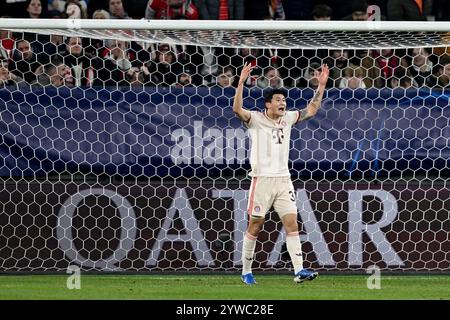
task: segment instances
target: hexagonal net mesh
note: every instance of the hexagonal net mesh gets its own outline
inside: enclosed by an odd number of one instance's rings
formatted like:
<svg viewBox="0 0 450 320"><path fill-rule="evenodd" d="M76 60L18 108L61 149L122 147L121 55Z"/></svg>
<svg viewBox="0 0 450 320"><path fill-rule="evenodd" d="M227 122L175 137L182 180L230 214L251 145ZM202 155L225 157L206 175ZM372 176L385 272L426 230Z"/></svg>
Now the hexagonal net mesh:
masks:
<svg viewBox="0 0 450 320"><path fill-rule="evenodd" d="M239 271L241 267L241 249L247 222L247 207L250 183L248 154L251 143L244 125L232 112L236 84L244 62L256 65L244 88L244 108L255 111L264 111L264 93L271 88L286 87L288 110L303 110L314 95L318 84L313 72L326 63L331 71L322 105L316 116L292 127L288 168L294 185L305 267L332 272L362 272L371 265L395 272L450 272L450 145L449 106L450 52L443 28L433 32L378 30L359 38L354 35L369 30L286 31L283 23L275 36L271 23L265 32L257 23L257 31L230 32L216 28L181 31L169 28L143 31L141 24L149 23L135 21L136 29L119 30L101 34L104 24L86 29L80 24L70 29L56 26L57 32L34 25L10 25L0 19L1 56L0 77L0 272L64 271L72 264L90 271L162 272L173 271ZM292 268L285 244L286 236L279 217L271 207L257 242L253 267L255 271L285 272ZM182 34L192 39L204 39L196 42L183 41Z"/></svg>

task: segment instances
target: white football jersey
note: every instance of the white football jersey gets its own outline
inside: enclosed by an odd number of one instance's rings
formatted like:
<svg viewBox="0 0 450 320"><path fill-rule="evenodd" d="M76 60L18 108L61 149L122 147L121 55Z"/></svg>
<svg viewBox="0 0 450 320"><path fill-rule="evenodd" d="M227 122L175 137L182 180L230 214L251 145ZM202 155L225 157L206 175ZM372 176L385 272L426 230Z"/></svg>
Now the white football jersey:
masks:
<svg viewBox="0 0 450 320"><path fill-rule="evenodd" d="M280 120L276 122L268 117L265 110L264 112L251 111L251 119L246 123L249 130L251 141L250 163L252 170L249 175L252 177L262 176L271 177L277 177L290 176L288 165L290 142L290 138L292 126L297 123L299 116L299 111L287 111Z"/></svg>

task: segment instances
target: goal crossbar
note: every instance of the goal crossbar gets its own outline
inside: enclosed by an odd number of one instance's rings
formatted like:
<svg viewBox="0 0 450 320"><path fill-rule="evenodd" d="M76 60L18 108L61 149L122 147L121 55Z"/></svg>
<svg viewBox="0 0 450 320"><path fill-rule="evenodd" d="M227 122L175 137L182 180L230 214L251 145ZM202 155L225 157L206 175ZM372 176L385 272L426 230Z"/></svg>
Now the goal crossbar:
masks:
<svg viewBox="0 0 450 320"><path fill-rule="evenodd" d="M190 30L245 31L363 31L395 31L418 32L450 32L450 22L443 22L419 21L415 22L407 21L285 21L275 20L271 21L263 20L250 21L242 20L142 20L125 19L121 20L101 19L34 19L2 18L0 21L0 29L92 29L96 30L107 29L119 30L124 29L147 30Z"/></svg>
<svg viewBox="0 0 450 320"><path fill-rule="evenodd" d="M373 21L254 21L232 20L225 21L207 20L137 20L73 19L24 19L6 18L0 20L0 29L22 32L29 32L45 34L56 34L66 36L74 36L132 41L140 41L152 43L161 42L210 46L261 48L349 48L382 48L441 47L450 46L450 22Z"/></svg>

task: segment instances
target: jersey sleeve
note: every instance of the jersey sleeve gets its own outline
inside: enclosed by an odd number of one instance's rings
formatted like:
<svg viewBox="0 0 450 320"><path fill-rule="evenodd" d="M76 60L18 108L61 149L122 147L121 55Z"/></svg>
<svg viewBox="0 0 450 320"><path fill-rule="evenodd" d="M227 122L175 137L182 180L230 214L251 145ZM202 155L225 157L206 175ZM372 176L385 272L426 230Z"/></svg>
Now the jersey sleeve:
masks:
<svg viewBox="0 0 450 320"><path fill-rule="evenodd" d="M291 126L295 125L298 121L300 116L300 112L297 110L295 111L288 111L287 110L286 115L288 122Z"/></svg>
<svg viewBox="0 0 450 320"><path fill-rule="evenodd" d="M250 128L254 128L258 126L259 118L258 112L256 111L250 111L250 119L246 122L244 122L247 127Z"/></svg>

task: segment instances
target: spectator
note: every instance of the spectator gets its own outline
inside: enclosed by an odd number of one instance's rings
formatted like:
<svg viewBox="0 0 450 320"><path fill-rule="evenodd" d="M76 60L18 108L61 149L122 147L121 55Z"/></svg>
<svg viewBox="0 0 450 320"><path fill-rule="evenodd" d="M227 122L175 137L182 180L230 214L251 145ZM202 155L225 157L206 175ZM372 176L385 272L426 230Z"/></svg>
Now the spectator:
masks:
<svg viewBox="0 0 450 320"><path fill-rule="evenodd" d="M205 43L208 45L171 45L171 49L175 54L178 62L183 65L183 69L187 72L191 74L193 85L203 85L208 86L217 83L215 78L218 74L220 69L231 64L230 60L235 54L236 50L232 48L214 47L209 44L215 39L219 39L221 34L214 31L202 31L198 33L198 43ZM190 42L192 40L188 34L182 34L179 36L183 37L183 41Z"/></svg>
<svg viewBox="0 0 450 320"><path fill-rule="evenodd" d="M14 60L18 59L20 55L18 49L19 42L21 47L25 46L29 47L29 50L41 65L45 64L49 62L49 57L64 50L64 46L60 46L63 43L62 36L53 34L49 35L33 33L15 33L11 36L16 40L14 45L15 49L13 50L11 55ZM20 43L22 41L26 41L28 43ZM30 55L27 52L25 55L26 56Z"/></svg>
<svg viewBox="0 0 450 320"><path fill-rule="evenodd" d="M105 57L111 61L120 69L125 71L131 68L131 61L132 59L128 51L129 47L129 43L125 41L117 40L107 40L106 43L107 49L107 53Z"/></svg>
<svg viewBox="0 0 450 320"><path fill-rule="evenodd" d="M430 87L437 88L450 89L450 56L448 55L444 55L440 57L438 65L435 72L429 79L428 84Z"/></svg>
<svg viewBox="0 0 450 320"><path fill-rule="evenodd" d="M256 67L252 70L252 74L248 77L244 85L247 87L252 87L256 85L258 78L262 75L262 71L267 67L271 65L271 62L269 56L265 50L258 48L252 48L256 41L256 39L254 36L244 38L244 45L249 47L238 48L236 53L232 56L230 65L235 66L243 66L247 63L250 63ZM240 67L235 74L240 74ZM236 77L235 82L239 79Z"/></svg>
<svg viewBox="0 0 450 320"><path fill-rule="evenodd" d="M109 12L103 9L98 9L92 13L92 19L110 19L110 15ZM104 45L102 40L92 38L90 41L91 47L92 47L94 51L101 51L105 50ZM91 0L90 4L92 2Z"/></svg>
<svg viewBox="0 0 450 320"><path fill-rule="evenodd" d="M286 18L283 6L281 0L271 0L269 3L269 11L270 15L269 19L278 20L285 20Z"/></svg>
<svg viewBox="0 0 450 320"><path fill-rule="evenodd" d="M207 46L188 46L186 52L188 55L189 63L185 64L185 68L189 70L192 73L194 73L193 78L193 83L197 85L211 85L214 81L214 76L217 75L219 68L217 57L221 52L223 52L222 48L219 48Z"/></svg>
<svg viewBox="0 0 450 320"><path fill-rule="evenodd" d="M423 0L388 0L387 7L387 14L388 20L395 21L403 21L401 20L410 21L423 21L427 20L427 16L431 14L431 1Z"/></svg>
<svg viewBox="0 0 450 320"><path fill-rule="evenodd" d="M109 0L90 0L87 4L87 13L89 17L93 16L93 13L98 10L102 9L103 10L109 11Z"/></svg>
<svg viewBox="0 0 450 320"><path fill-rule="evenodd" d="M170 50L170 46L167 44L161 44L158 48L155 58L149 69L151 74L155 78L156 84L161 84L169 86L175 84L178 80L178 76L182 73L183 69L181 64L177 61L174 52Z"/></svg>
<svg viewBox="0 0 450 320"><path fill-rule="evenodd" d="M97 55L103 58L109 57L114 60L118 63L120 68L124 70L128 70L132 66L141 66L143 61L147 61L150 59L150 55L148 51L144 50L137 42L133 41L130 42L113 40L106 40L105 42L106 48L101 46L103 45L97 40L91 39L91 46L94 46L101 53ZM95 53L91 53L92 55L96 55Z"/></svg>
<svg viewBox="0 0 450 320"><path fill-rule="evenodd" d="M101 9L99 9L93 12L92 17L94 19L109 19L111 18L109 12L106 12L108 11Z"/></svg>
<svg viewBox="0 0 450 320"><path fill-rule="evenodd" d="M399 88L407 89L416 86L407 69L402 66L400 66L395 70L394 75L390 80L389 86L394 89L397 88L401 87Z"/></svg>
<svg viewBox="0 0 450 320"><path fill-rule="evenodd" d="M32 84L37 84L43 86L53 86L57 87L66 86L71 87L72 83L70 77L70 72L69 68L62 63L59 59L55 59L50 63L44 65L40 67L37 71L37 81Z"/></svg>
<svg viewBox="0 0 450 320"><path fill-rule="evenodd" d="M97 75L94 79L94 86L115 86L115 87L127 84L125 80L125 72L132 67L128 50L129 45L127 42L118 40L106 40L106 48L99 59L96 59L93 64L94 67L97 71Z"/></svg>
<svg viewBox="0 0 450 320"><path fill-rule="evenodd" d="M149 68L149 61L139 66L134 66L127 70L125 74L125 84L131 87L136 87L151 86L155 86L158 79L157 79L150 73Z"/></svg>
<svg viewBox="0 0 450 320"><path fill-rule="evenodd" d="M144 85L145 81L145 79L142 74L140 69L137 67L132 67L126 71L125 76L126 81L133 87L139 87Z"/></svg>
<svg viewBox="0 0 450 320"><path fill-rule="evenodd" d="M0 30L0 49L5 51L6 56L9 56L9 53L13 50L14 46L14 36L12 32L7 30ZM3 18L10 18L7 16L2 16L0 19ZM0 56L0 60L1 58L3 56Z"/></svg>
<svg viewBox="0 0 450 320"><path fill-rule="evenodd" d="M28 10L34 12L34 6L38 7L40 3L41 12L37 18L42 18L48 16L48 12L47 8L48 4L48 0L40 0L39 3L35 2L30 6L31 0L3 0L5 1L0 0L0 4L1 12L6 14L11 17L16 18L31 18L30 14Z"/></svg>
<svg viewBox="0 0 450 320"><path fill-rule="evenodd" d="M257 80L257 86L261 88L271 88L276 89L284 87L283 79L281 78L279 73L277 69L273 67L267 67L265 70L264 75Z"/></svg>
<svg viewBox="0 0 450 320"><path fill-rule="evenodd" d="M0 45L0 61L6 61L8 59L9 55L8 51L5 49Z"/></svg>
<svg viewBox="0 0 450 320"><path fill-rule="evenodd" d="M360 50L349 51L349 65L358 66L362 68L365 74L364 81L366 88L376 87L380 87L382 85L382 81L380 77L380 70L377 64L376 59L378 55L371 53L373 52L368 50L362 49L358 49Z"/></svg>
<svg viewBox="0 0 450 320"><path fill-rule="evenodd" d="M364 0L352 0L351 5L351 14L343 18L343 20L363 21L367 21L368 19L368 11L367 13L368 6L367 2Z"/></svg>
<svg viewBox="0 0 450 320"><path fill-rule="evenodd" d="M41 53L38 54L38 59L41 64L45 64L49 62L49 58L54 55L57 54L64 53L66 50L66 46L64 42L63 36L59 35L52 34L43 41L39 42L42 47Z"/></svg>
<svg viewBox="0 0 450 320"><path fill-rule="evenodd" d="M340 81L338 86L340 89L347 88L351 89L366 88L366 86L363 80L365 76L364 71L362 68L354 66L350 66L352 67L347 67L344 71L344 76Z"/></svg>
<svg viewBox="0 0 450 320"><path fill-rule="evenodd" d="M393 49L386 48L381 50L372 50L371 55L375 60L375 67L370 71L372 72L371 76L374 80L375 87L380 88L384 87L388 84L390 79L393 75L396 69L401 66L408 69L408 63L403 58L399 58L395 53Z"/></svg>
<svg viewBox="0 0 450 320"><path fill-rule="evenodd" d="M87 56L84 50L81 38L77 37L69 37L66 42L66 52L63 58L64 64L70 69L72 77L74 82L74 86L92 86L95 74L94 73L94 69L91 64L91 58Z"/></svg>
<svg viewBox="0 0 450 320"><path fill-rule="evenodd" d="M199 18L203 20L244 20L244 0L194 0L194 5L198 8L199 12Z"/></svg>
<svg viewBox="0 0 450 320"><path fill-rule="evenodd" d="M67 12L66 14L67 5L68 3L72 3L77 2L77 3L80 7L81 11L83 11L87 14L87 4L88 0L49 0L48 3L48 9L51 15L54 17L57 15L61 17L67 18ZM93 2L95 1L90 1Z"/></svg>
<svg viewBox="0 0 450 320"><path fill-rule="evenodd" d="M74 80L71 74L71 72L70 68L61 61L59 60L55 60L54 59L53 64L57 66L58 75L63 79L63 85L67 87L73 87L74 85Z"/></svg>
<svg viewBox="0 0 450 320"><path fill-rule="evenodd" d="M176 46L172 48L177 55L177 61L181 63L184 67L184 70L188 72L192 75L192 83L195 85L203 85L207 86L215 83L214 77L218 74L220 66L230 65L230 56L234 54L233 49L208 46L200 46L185 45L181 46ZM199 42L209 43L214 39L218 39L218 34L213 31L201 31L199 34Z"/></svg>
<svg viewBox="0 0 450 320"><path fill-rule="evenodd" d="M42 12L42 5L40 0L31 0L27 1L28 5L26 10L28 14L27 18L32 18L34 19L41 18Z"/></svg>
<svg viewBox="0 0 450 320"><path fill-rule="evenodd" d="M192 0L149 0L146 11L145 16L146 19L178 19L182 17L189 20L195 20L199 19L199 15L198 8L193 4Z"/></svg>
<svg viewBox="0 0 450 320"><path fill-rule="evenodd" d="M78 0L70 0L66 1L64 13L65 17L69 19L86 19L88 18L86 8L82 6Z"/></svg>
<svg viewBox="0 0 450 320"><path fill-rule="evenodd" d="M10 72L8 68L8 61L6 60L0 60L0 87L13 85L14 84L20 83L24 80Z"/></svg>
<svg viewBox="0 0 450 320"><path fill-rule="evenodd" d="M412 58L412 62L409 68L409 72L419 87L426 85L429 81L429 79L432 75L433 65L432 61L429 59L431 52L431 50L427 48L415 48L409 51Z"/></svg>
<svg viewBox="0 0 450 320"><path fill-rule="evenodd" d="M174 85L177 87L185 87L192 86L192 79L190 74L185 72L183 72L178 76L178 80L176 84Z"/></svg>
<svg viewBox="0 0 450 320"><path fill-rule="evenodd" d="M310 88L317 89L319 83L317 77L316 78L317 73L320 69L320 64L317 62L312 62L304 71L302 77L296 81L296 85L297 87L306 88Z"/></svg>
<svg viewBox="0 0 450 320"><path fill-rule="evenodd" d="M61 0L48 0L48 10L51 12L59 12L60 14L64 12L65 6L65 1Z"/></svg>
<svg viewBox="0 0 450 320"><path fill-rule="evenodd" d="M314 6L312 13L313 20L323 20L328 21L332 19L332 15L333 13L332 8L327 5L321 4Z"/></svg>
<svg viewBox="0 0 450 320"><path fill-rule="evenodd" d="M216 84L221 87L225 88L226 87L232 87L234 82L234 78L235 78L233 71L233 68L229 67L225 67L223 71L216 79Z"/></svg>
<svg viewBox="0 0 450 320"><path fill-rule="evenodd" d="M450 46L446 46L448 47L434 47L433 50L433 55L435 56L450 55ZM442 40L447 41L448 37L450 37L450 32L449 32L441 35Z"/></svg>
<svg viewBox="0 0 450 320"><path fill-rule="evenodd" d="M130 18L127 13L128 12L125 12L123 5L122 0L109 0L109 8L110 18L113 19L130 19Z"/></svg>
<svg viewBox="0 0 450 320"><path fill-rule="evenodd" d="M15 75L23 79L28 83L36 82L36 78L35 71L41 65L38 61L37 56L32 50L29 41L22 39L18 39L16 42L16 49L13 50L12 59L11 63L9 65L10 71Z"/></svg>
<svg viewBox="0 0 450 320"><path fill-rule="evenodd" d="M332 50L329 55L329 57L327 60L327 65L329 66L330 74L329 78L332 82L334 87L339 87L340 82L344 75L344 70L350 66L349 59L349 50Z"/></svg>
<svg viewBox="0 0 450 320"><path fill-rule="evenodd" d="M276 56L280 58L276 59L276 63L273 63L271 58L271 65L276 66L280 74L284 81L286 87L295 87L298 81L303 75L304 69L310 64L311 59L318 59L324 58L328 56L328 50L326 49L309 50L305 49L280 49L276 51Z"/></svg>

